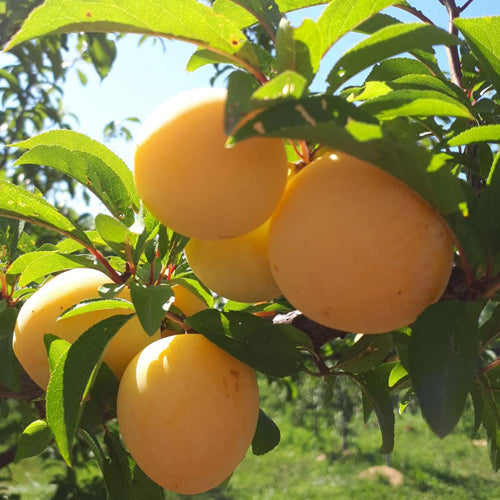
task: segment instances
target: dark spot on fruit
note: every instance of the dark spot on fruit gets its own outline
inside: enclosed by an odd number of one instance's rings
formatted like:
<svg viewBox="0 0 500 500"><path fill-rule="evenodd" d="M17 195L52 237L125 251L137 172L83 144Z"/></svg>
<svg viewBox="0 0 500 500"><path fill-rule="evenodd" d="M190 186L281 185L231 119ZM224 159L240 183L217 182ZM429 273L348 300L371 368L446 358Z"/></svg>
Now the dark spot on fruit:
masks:
<svg viewBox="0 0 500 500"><path fill-rule="evenodd" d="M230 374L234 379L234 391L237 392L239 391L239 383L238 381L240 373L238 371L234 370L230 370Z"/></svg>
<svg viewBox="0 0 500 500"><path fill-rule="evenodd" d="M402 291L400 289L398 292L398 295L402 295Z"/></svg>
<svg viewBox="0 0 500 500"><path fill-rule="evenodd" d="M85 15L87 18L91 18L92 16L92 15L91 11L87 11Z"/></svg>
<svg viewBox="0 0 500 500"><path fill-rule="evenodd" d="M230 395L227 384L227 380L228 379L224 378L223 383L226 396L226 397L230 398L231 397L231 393Z"/></svg>
<svg viewBox="0 0 500 500"><path fill-rule="evenodd" d="M230 43L234 46L238 46L240 42L239 41L239 40L235 38L231 38L231 39Z"/></svg>

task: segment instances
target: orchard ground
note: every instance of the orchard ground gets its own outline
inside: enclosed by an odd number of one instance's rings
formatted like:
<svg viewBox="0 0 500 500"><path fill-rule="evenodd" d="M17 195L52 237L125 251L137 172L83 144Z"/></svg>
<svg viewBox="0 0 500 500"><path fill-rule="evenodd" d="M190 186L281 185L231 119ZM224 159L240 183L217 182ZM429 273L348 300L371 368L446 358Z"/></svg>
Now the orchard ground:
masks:
<svg viewBox="0 0 500 500"><path fill-rule="evenodd" d="M376 479L360 479L359 474L375 465L386 465L385 457L379 453L380 433L373 415L366 427L363 423L361 413L357 410L351 424L352 433L348 439L348 451L342 453L338 426L325 425L324 416L333 410L327 408L319 412L317 434L314 428L314 410L306 410L302 416L309 419L309 424L297 426L293 419L295 405L293 401L282 404L276 400L276 391L269 388L266 381L260 380L263 408L281 408L269 412L281 429L282 441L278 447L263 457L257 457L249 453L226 489L188 497L166 492L166 500L189 498L196 500L323 500L327 499L344 500L489 500L500 498L500 478L491 471L484 439L481 433L470 440L472 416L468 410L453 433L442 441L431 433L420 415L409 408L400 416L396 416L396 445L389 464L404 475L404 484L396 489L383 476ZM56 471L63 478L67 472L61 461L55 461L47 451L42 457L27 459L2 470L0 476L0 498L26 500L52 500L57 486L46 483ZM77 498L83 500L95 498L95 481L101 481L96 461L88 460L86 467L77 469L78 484L81 489ZM12 418L2 420L0 435L5 447L10 444L6 439L13 427L20 425Z"/></svg>

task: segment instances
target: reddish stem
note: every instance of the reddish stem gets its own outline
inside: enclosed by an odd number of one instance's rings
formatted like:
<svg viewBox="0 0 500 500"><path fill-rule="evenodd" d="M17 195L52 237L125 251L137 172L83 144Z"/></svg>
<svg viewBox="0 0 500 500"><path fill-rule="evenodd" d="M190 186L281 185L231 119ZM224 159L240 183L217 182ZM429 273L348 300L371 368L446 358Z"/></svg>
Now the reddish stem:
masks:
<svg viewBox="0 0 500 500"><path fill-rule="evenodd" d="M123 276L114 269L109 263L101 252L97 249L85 243L81 242L90 253L104 266L107 271L108 276L117 284L123 284L124 280Z"/></svg>
<svg viewBox="0 0 500 500"><path fill-rule="evenodd" d="M498 282L492 285L483 295L483 297L488 298L490 298L494 296L500 289L500 281L498 281Z"/></svg>
<svg viewBox="0 0 500 500"><path fill-rule="evenodd" d="M489 371L499 365L500 365L500 358L498 358L492 362L484 367L481 371L481 373L485 373Z"/></svg>
<svg viewBox="0 0 500 500"><path fill-rule="evenodd" d="M455 241L455 245L457 249L461 265L463 270L465 274L465 279L466 285L469 290L471 289L474 283L474 274L470 265L465 255L464 250L461 244L456 237L454 237Z"/></svg>

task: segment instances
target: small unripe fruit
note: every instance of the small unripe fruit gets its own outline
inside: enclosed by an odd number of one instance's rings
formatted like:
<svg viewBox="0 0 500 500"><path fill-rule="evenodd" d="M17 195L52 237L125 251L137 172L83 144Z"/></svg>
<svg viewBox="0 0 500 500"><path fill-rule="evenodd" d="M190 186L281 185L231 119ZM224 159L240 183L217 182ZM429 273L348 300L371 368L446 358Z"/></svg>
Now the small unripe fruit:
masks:
<svg viewBox="0 0 500 500"><path fill-rule="evenodd" d="M194 494L206 491L220 484L231 474L244 457L254 435L257 423L259 408L258 388L255 373L250 368L215 345L199 334L181 334L159 340L145 348L128 366L120 382L117 403L118 422L124 442L132 456L144 472L154 481L164 488L183 494Z"/></svg>
<svg viewBox="0 0 500 500"><path fill-rule="evenodd" d="M193 271L202 282L213 291L229 300L252 303L269 300L281 294L279 289L272 275L267 254L267 246L269 227L269 221L253 231L238 237L215 241L191 239L186 246L185 251L187 260Z"/></svg>
<svg viewBox="0 0 500 500"><path fill-rule="evenodd" d="M451 232L435 210L416 193L399 180L371 164L342 153L324 155L299 172L289 183L285 194L272 219L269 237L269 255L272 272L278 285L287 299L307 316L321 324L346 331L366 333L381 333L411 324L427 306L440 298L447 284L451 270L454 248Z"/></svg>
<svg viewBox="0 0 500 500"><path fill-rule="evenodd" d="M284 190L287 174L287 160L283 142L279 139L261 138L252 138L225 149L224 116L226 90L213 88L187 91L168 100L147 120L138 140L134 163L135 180L139 194L147 207L163 224L186 236L201 239L217 239L235 237L253 230L265 222L274 210Z"/></svg>
<svg viewBox="0 0 500 500"><path fill-rule="evenodd" d="M98 297L98 287L111 282L108 276L97 270L83 268L66 271L49 280L26 301L20 311L16 322L13 346L16 356L30 377L43 389L47 388L49 377L48 359L43 336L48 333L53 334L72 343L94 324L116 314L130 313L130 310L113 309L90 312L59 320L57 318L72 306L82 301ZM131 359L148 344L160 338L160 331L151 337L143 330L136 315L124 325L109 343L104 360L119 379ZM117 297L130 300L130 291L125 287Z"/></svg>

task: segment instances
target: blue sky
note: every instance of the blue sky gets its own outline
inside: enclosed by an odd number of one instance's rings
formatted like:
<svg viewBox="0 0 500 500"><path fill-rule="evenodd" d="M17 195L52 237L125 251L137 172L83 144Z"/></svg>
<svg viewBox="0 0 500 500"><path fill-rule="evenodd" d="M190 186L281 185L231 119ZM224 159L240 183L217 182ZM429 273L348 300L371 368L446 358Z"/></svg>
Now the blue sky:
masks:
<svg viewBox="0 0 500 500"><path fill-rule="evenodd" d="M213 72L210 66L191 73L185 71L186 63L196 46L183 42L165 40L163 46L150 40L138 46L139 37L129 35L118 42L118 57L108 77L101 82L99 78L90 67L83 67L89 79L87 86L82 86L75 72L71 72L64 86L64 106L79 118L79 123L73 125L75 129L101 141L104 125L112 120L122 120L131 116L144 120L156 106L169 97L186 89L208 86ZM439 26L447 28L447 16L444 7L436 0L414 0L413 4L419 8ZM500 0L475 0L464 13L463 17L475 17L489 15L500 15ZM323 79L337 58L361 37L357 35L350 35L339 42L327 56L323 64L324 70ZM107 144L112 149L131 166L133 154L133 143L128 143L122 140L114 140ZM323 8L316 7L299 11L288 16L293 25L298 25L304 17L316 18ZM390 9L386 12L402 20L419 21L399 9ZM439 50L439 55L446 67L444 50ZM129 127L133 132L137 132L138 126L134 125ZM456 0L460 6L466 0ZM224 85L224 81L220 78L218 85Z"/></svg>

